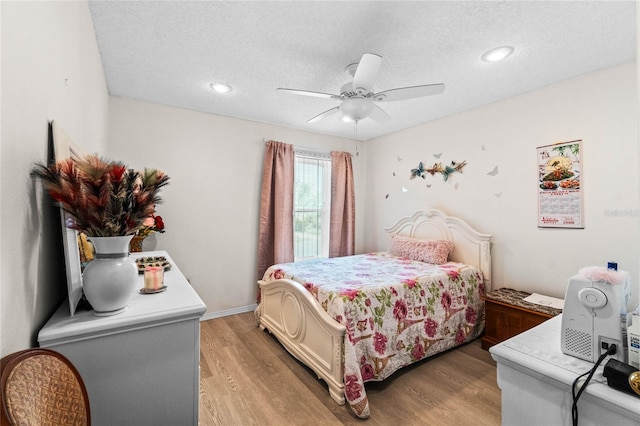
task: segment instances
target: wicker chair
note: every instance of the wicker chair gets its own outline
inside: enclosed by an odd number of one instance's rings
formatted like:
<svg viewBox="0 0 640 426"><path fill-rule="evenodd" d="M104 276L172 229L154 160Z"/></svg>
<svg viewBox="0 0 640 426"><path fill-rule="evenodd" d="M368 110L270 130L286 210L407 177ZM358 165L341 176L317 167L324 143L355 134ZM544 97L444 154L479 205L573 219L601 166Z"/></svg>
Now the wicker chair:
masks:
<svg viewBox="0 0 640 426"><path fill-rule="evenodd" d="M34 348L7 355L0 360L1 369L2 425L90 425L90 407L87 393L84 383L77 370L68 359L59 353L48 349Z"/></svg>

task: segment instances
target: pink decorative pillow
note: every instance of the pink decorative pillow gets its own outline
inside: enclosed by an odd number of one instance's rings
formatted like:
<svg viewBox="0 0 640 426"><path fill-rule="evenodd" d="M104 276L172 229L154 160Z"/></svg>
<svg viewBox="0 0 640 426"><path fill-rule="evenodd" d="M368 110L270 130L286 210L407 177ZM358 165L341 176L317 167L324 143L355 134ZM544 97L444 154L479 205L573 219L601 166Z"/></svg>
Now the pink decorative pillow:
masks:
<svg viewBox="0 0 640 426"><path fill-rule="evenodd" d="M425 240L397 235L392 235L391 244L389 251L392 255L398 256L433 264L443 264L447 262L449 255L453 249L453 242L448 240Z"/></svg>

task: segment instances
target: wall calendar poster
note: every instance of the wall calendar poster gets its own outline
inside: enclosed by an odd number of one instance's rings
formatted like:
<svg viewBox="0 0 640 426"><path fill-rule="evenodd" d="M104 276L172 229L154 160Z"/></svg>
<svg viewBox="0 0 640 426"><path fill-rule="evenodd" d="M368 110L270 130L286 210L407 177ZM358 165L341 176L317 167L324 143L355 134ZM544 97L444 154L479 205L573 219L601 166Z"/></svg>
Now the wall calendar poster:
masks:
<svg viewBox="0 0 640 426"><path fill-rule="evenodd" d="M584 228L583 203L583 194L581 181L582 169L582 140L574 140L574 141L558 143L537 148L538 173L538 227L575 228Z"/></svg>

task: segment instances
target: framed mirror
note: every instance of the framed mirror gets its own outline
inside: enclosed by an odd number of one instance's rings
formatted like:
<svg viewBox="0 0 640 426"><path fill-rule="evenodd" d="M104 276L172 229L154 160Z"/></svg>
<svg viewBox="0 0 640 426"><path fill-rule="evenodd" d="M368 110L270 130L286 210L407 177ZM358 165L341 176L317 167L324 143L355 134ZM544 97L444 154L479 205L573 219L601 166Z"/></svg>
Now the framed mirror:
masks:
<svg viewBox="0 0 640 426"><path fill-rule="evenodd" d="M82 270L79 251L78 240L78 231L66 227L67 214L64 210L60 209L66 274L70 315L74 315L79 302L83 296L82 283ZM54 159L56 162L69 157L76 159L84 156L84 153L75 145L71 139L55 121L51 121L54 151Z"/></svg>

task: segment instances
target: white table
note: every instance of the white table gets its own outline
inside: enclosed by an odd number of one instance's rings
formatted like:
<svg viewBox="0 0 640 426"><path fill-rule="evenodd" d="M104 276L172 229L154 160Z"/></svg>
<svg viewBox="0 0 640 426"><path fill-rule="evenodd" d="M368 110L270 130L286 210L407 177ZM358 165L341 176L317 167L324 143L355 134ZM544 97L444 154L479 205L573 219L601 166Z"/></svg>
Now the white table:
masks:
<svg viewBox="0 0 640 426"><path fill-rule="evenodd" d="M200 331L199 320L207 308L166 252L151 252L133 253L131 257L164 256L172 263L171 269L165 272L166 291L156 294L139 294L138 289L143 287L143 277L125 312L110 317L98 317L91 311L80 311L70 318L68 304L63 304L40 331L38 336L39 346L53 349L67 356L79 371L87 387L93 425L198 425Z"/></svg>
<svg viewBox="0 0 640 426"><path fill-rule="evenodd" d="M594 364L562 353L560 344L561 338L561 314L523 333L490 348L490 353L497 363L497 380L502 392L502 425L530 425L572 425L571 411L572 401L571 387L574 379L581 374L590 370ZM606 359L594 375L578 402L579 426L596 426L609 425L614 426L632 425L636 426L640 424L640 399L609 387L602 373Z"/></svg>

